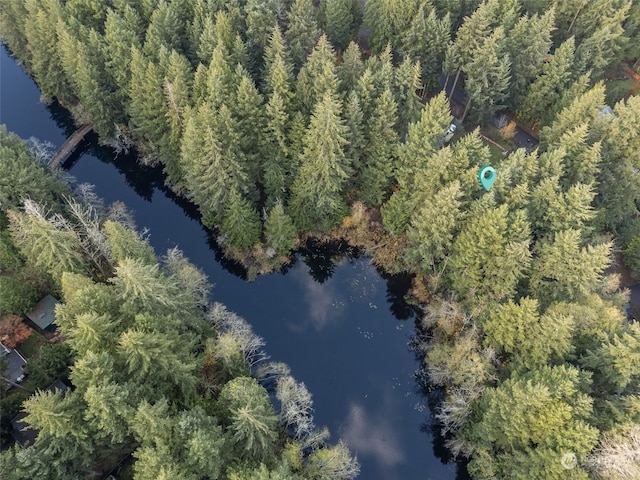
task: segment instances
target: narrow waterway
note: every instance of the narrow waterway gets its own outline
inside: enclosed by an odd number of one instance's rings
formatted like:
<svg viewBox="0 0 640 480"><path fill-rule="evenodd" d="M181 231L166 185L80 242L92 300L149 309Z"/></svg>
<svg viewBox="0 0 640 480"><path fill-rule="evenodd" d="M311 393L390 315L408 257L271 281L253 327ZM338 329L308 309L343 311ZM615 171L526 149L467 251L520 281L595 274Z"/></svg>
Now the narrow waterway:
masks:
<svg viewBox="0 0 640 480"><path fill-rule="evenodd" d="M138 227L148 229L151 243L159 255L177 245L191 261L205 271L213 284L212 300L220 302L249 321L259 335L265 338L270 359L287 363L295 377L306 384L314 398L316 424L329 426L333 441L343 438L358 456L362 466L361 480L444 480L465 477L455 463L443 463L446 452L432 434L432 417L425 397L414 377L419 362L409 346L415 325L414 313L401 300L408 286L407 280L399 277L384 278L368 261L339 246L330 249L310 244L299 253L286 271L262 276L248 283L238 267L221 259L213 237L197 221L197 211L187 202L174 196L164 186L160 170L140 167L132 157L114 155L113 151L98 146L91 135L64 167L77 183L93 183L96 193L108 203L122 201L133 211ZM34 137L58 147L75 128L64 109L46 106L39 102L39 90L3 48L0 53L0 122L23 138Z"/></svg>

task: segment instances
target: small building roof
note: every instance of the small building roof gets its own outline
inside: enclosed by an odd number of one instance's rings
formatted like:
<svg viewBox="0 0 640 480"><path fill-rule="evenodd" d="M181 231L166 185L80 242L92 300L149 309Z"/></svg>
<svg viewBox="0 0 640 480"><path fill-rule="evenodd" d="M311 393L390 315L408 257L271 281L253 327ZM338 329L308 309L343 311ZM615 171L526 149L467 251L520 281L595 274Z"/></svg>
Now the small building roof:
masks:
<svg viewBox="0 0 640 480"><path fill-rule="evenodd" d="M604 118L608 116L609 115L613 115L615 114L613 110L609 105L605 105L602 109L600 109L598 113L599 117L600 118Z"/></svg>
<svg viewBox="0 0 640 480"><path fill-rule="evenodd" d="M37 437L39 431L35 429L31 429L25 419L28 415L24 412L20 412L11 420L12 428L11 433L19 447L25 448L33 444ZM69 387L59 379L57 379L45 390L55 392L59 390L62 394L64 396Z"/></svg>
<svg viewBox="0 0 640 480"><path fill-rule="evenodd" d="M26 364L26 360L15 350L10 349L1 343L0 344L0 356L4 356L8 361L7 367L3 370L3 376L12 382L17 383L17 378L24 374L24 368Z"/></svg>
<svg viewBox="0 0 640 480"><path fill-rule="evenodd" d="M51 295L47 295L39 301L31 311L26 314L27 318L30 320L43 330L51 326L55 320L55 306L60 302Z"/></svg>

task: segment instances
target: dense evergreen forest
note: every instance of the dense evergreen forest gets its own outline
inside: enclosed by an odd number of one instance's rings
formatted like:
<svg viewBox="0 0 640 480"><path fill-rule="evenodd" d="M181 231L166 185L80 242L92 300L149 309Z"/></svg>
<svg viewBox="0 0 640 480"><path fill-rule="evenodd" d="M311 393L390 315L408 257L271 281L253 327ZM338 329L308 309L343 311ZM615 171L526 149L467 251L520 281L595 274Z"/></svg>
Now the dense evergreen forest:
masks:
<svg viewBox="0 0 640 480"><path fill-rule="evenodd" d="M19 392L7 395L5 382L2 386L2 414L3 440L22 401L28 423L39 431L35 444L26 450L16 446L0 455L0 472L5 480L98 478L133 451L134 477L139 480L221 478L240 479L352 479L360 468L343 443L327 446L328 431L314 426L312 399L304 384L291 377L287 365L265 361L264 342L243 319L228 311L222 304L208 304L209 285L206 277L175 248L159 259L147 241L135 229L124 205L103 206L87 186L80 186L74 196L66 183L52 176L23 141L0 126L0 290L2 294L0 313L21 313L32 305L39 292L57 292L64 302L56 308L57 325L64 342L45 344L27 372L37 390L35 395ZM44 390L55 378L64 378L74 387L64 395ZM274 411L267 386L277 400L278 412Z"/></svg>
<svg viewBox="0 0 640 480"><path fill-rule="evenodd" d="M340 237L369 250L375 262L392 272L405 271L414 275L414 297L424 308L421 330L428 382L446 391L438 415L452 451L469 459L469 472L476 479L631 479L640 477L640 326L623 314L626 296L611 268L622 257L635 274L640 274L640 99L613 97L605 84L609 70L623 60L637 68L640 55L640 2L619 0L367 0L260 0L5 0L0 7L1 38L33 76L47 98L60 100L81 123L91 122L103 141L121 150L135 145L143 162L163 164L169 185L197 203L204 225L216 228L227 252L258 272L281 264L303 236ZM170 478L177 469L188 478L291 478L347 478L357 470L343 446L306 449L307 433L284 446L264 390L247 376L254 351L234 337L235 317L220 308L199 304L204 281L176 251L159 262L135 230L76 201L39 181L27 203L0 197L8 232L2 237L14 274L0 278L26 291L13 296L18 313L41 286L16 279L33 278L32 269L43 269L64 299L60 321L75 360L70 379L76 388L66 399L42 394L26 401L31 420L42 429L41 449L57 459L46 467L88 469L99 451L136 448L136 478ZM490 122L496 113L507 114L540 133L540 146L495 157L474 126ZM12 469L43 468L28 450L0 457ZM87 420L68 434L72 446L61 450L58 414ZM478 183L478 169L485 164L497 169L497 181L488 193ZM454 119L447 93L459 88L467 93L459 121ZM30 167L11 167L11 189L35 175ZM169 352L150 376L150 357L139 352ZM282 418L279 425L295 430L299 424ZM130 383L118 376L126 371L135 376ZM40 234L43 247L26 239ZM455 135L447 134L450 123L458 125Z"/></svg>

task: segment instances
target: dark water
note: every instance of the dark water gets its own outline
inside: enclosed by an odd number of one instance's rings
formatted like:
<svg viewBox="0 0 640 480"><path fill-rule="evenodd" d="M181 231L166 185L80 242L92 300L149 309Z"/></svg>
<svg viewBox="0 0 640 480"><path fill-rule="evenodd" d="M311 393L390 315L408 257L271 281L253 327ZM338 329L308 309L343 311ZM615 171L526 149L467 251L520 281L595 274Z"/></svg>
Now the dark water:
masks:
<svg viewBox="0 0 640 480"><path fill-rule="evenodd" d="M316 424L329 426L332 442L343 438L358 456L362 466L361 480L433 480L462 478L455 464L444 464L445 452L432 435L431 416L427 401L414 377L418 362L408 345L415 330L414 313L401 301L409 283L403 278L383 278L367 259L344 255L339 246L329 249L311 243L302 249L286 272L265 275L251 282L245 281L239 268L221 259L211 234L198 223L196 210L191 205L168 192L158 169L141 168L128 156L115 157L112 151L97 146L94 138L89 138L65 165L77 182L94 184L96 193L108 203L121 200L132 209L139 228L149 228L151 242L159 255L177 245L191 261L205 271L214 285L212 297L248 320L267 343L267 350L273 360L287 362L297 380L305 383L313 395ZM54 143L56 149L75 128L63 109L45 106L39 102L39 90L4 50L0 48L0 122L23 138L33 137Z"/></svg>

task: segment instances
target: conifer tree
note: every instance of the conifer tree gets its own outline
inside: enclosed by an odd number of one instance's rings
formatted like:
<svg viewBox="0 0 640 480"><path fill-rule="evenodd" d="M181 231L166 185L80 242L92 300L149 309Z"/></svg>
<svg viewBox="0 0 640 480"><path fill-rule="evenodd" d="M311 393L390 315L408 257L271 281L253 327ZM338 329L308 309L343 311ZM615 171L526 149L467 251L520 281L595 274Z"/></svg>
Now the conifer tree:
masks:
<svg viewBox="0 0 640 480"><path fill-rule="evenodd" d="M272 456L276 441L278 420L271 407L268 394L264 388L259 385L255 379L247 377L238 377L227 383L220 394L218 401L222 419L229 429L228 441L235 447L241 458L251 459L257 462L269 460Z"/></svg>
<svg viewBox="0 0 640 480"><path fill-rule="evenodd" d="M346 212L346 205L342 196L344 186L351 172L351 167L344 152L346 128L340 116L340 104L328 91L314 109L310 125L304 140L304 151L301 157L301 164L292 188L292 197L289 204L291 214L298 228L302 230L317 228L324 230L329 229L339 221Z"/></svg>
<svg viewBox="0 0 640 480"><path fill-rule="evenodd" d="M312 0L293 0L287 17L288 23L288 27L285 33L285 37L290 48L293 61L296 67L299 68L305 63L308 56L313 50L321 34L316 18L316 8L313 4Z"/></svg>
<svg viewBox="0 0 640 480"><path fill-rule="evenodd" d="M251 49L255 58L258 58L269 41L269 37L276 23L280 24L285 20L286 14L286 10L278 8L281 3L273 0L247 0L244 11L246 26L246 35Z"/></svg>
<svg viewBox="0 0 640 480"><path fill-rule="evenodd" d="M355 91L351 91L344 106L344 114L345 124L347 128L345 135L347 142L345 149L345 154L352 166L356 175L361 172L364 152L366 144L365 134L364 115L360 104L360 100L358 95Z"/></svg>
<svg viewBox="0 0 640 480"><path fill-rule="evenodd" d="M445 94L440 94L429 101L422 110L420 120L409 126L406 142L398 148L398 163L395 174L401 189L409 188L418 173L426 164L429 158L436 150L442 146L446 132L453 118L450 113L448 102Z"/></svg>
<svg viewBox="0 0 640 480"><path fill-rule="evenodd" d="M4 42L10 49L15 56L21 59L22 63L29 68L30 60L30 52L28 46L28 42L25 31L25 27L27 16L26 2L14 0L3 2L3 11L0 17L0 29L3 33L2 37Z"/></svg>
<svg viewBox="0 0 640 480"><path fill-rule="evenodd" d="M29 66L31 72L45 96L51 99L56 96L62 103L73 104L75 98L71 84L63 69L57 45L57 31L58 21L63 19L63 5L57 0L29 0L24 3L28 14L25 21L25 34L30 55Z"/></svg>
<svg viewBox="0 0 640 480"><path fill-rule="evenodd" d="M581 232L577 230L564 230L556 233L538 242L536 246L537 254L532 263L529 288L533 295L545 306L555 301L579 301L597 290L602 273L610 265L611 243L581 246Z"/></svg>
<svg viewBox="0 0 640 480"><path fill-rule="evenodd" d="M274 92L265 109L266 116L264 156L262 163L261 179L267 198L267 206L275 203L277 198L286 198L292 179L292 167L290 147L287 136L290 122L284 102L278 93Z"/></svg>
<svg viewBox="0 0 640 480"><path fill-rule="evenodd" d="M132 29L130 24L120 13L109 9L104 27L104 42L102 46L104 56L106 60L105 66L113 78L118 88L124 91L128 91L131 72L130 67L132 51L131 46L141 49L141 44L135 29ZM136 11L127 5L129 15L138 20Z"/></svg>
<svg viewBox="0 0 640 480"><path fill-rule="evenodd" d="M602 139L601 157L602 155L601 171L599 179L597 204L606 212L604 218L605 225L614 229L621 230L629 226L630 220L638 213L638 199L640 199L640 188L638 184L638 169L640 165L637 152L640 147L640 136L636 127L640 118L640 102L637 96L632 96L628 100L619 102L614 108L614 115L606 115L598 123L598 131L597 136Z"/></svg>
<svg viewBox="0 0 640 480"><path fill-rule="evenodd" d="M444 59L447 46L450 42L451 34L451 20L448 14L439 19L435 8L431 7L426 2L421 4L418 11L413 19L409 28L401 37L398 49L405 57L420 63L422 80L429 87L435 86Z"/></svg>
<svg viewBox="0 0 640 480"><path fill-rule="evenodd" d="M370 44L374 53L380 53L389 43L395 47L400 45L403 34L409 29L412 21L417 16L421 0L409 0L401 2L392 2L385 0L371 0L366 3L366 7L364 19L366 24L371 30Z"/></svg>
<svg viewBox="0 0 640 480"><path fill-rule="evenodd" d="M552 367L546 366L519 377L513 377L486 391L478 405L477 416L464 435L477 443L468 471L476 478L487 479L493 476L520 478L543 478L554 480L567 479L567 470L560 461L567 450L582 459L597 444L598 430L589 424L593 410L592 400L588 396L590 384L588 376L577 368L563 365ZM572 478L587 478L586 471L579 465L569 471Z"/></svg>
<svg viewBox="0 0 640 480"><path fill-rule="evenodd" d="M541 71L550 48L552 44L551 33L554 27L554 10L551 9L541 16L535 15L531 17L527 16L522 16L509 34L506 42L506 46L511 63L510 105L518 105L520 99L526 94L529 84L537 78Z"/></svg>
<svg viewBox="0 0 640 480"><path fill-rule="evenodd" d="M322 35L307 61L301 69L297 77L296 90L296 96L299 106L300 111L306 115L310 114L315 105L322 100L326 93L336 94L339 86L335 65L335 54L332 46L329 42L326 35Z"/></svg>
<svg viewBox="0 0 640 480"><path fill-rule="evenodd" d="M104 443L112 447L121 446L129 446L131 433L129 425L133 410L130 404L132 400L127 386L110 383L96 382L84 391L83 396L87 406L84 418L97 433L94 438L99 442Z"/></svg>
<svg viewBox="0 0 640 480"><path fill-rule="evenodd" d="M640 357L638 353L640 346L640 329L636 323L631 323L623 326L620 330L600 344L597 349L591 350L580 361L581 365L595 372L595 382L600 391L612 394L632 393L637 386L640 379Z"/></svg>
<svg viewBox="0 0 640 480"><path fill-rule="evenodd" d="M218 43L213 52L211 60L207 70L207 79L206 77L207 93L206 99L214 108L218 108L223 103L227 102L229 98L233 98L237 84L233 69L228 60L229 53L221 43Z"/></svg>
<svg viewBox="0 0 640 480"><path fill-rule="evenodd" d="M4 211L21 207L26 192L32 201L38 204L52 206L57 204L63 195L68 194L68 187L48 173L45 166L39 162L35 155L19 137L13 133L8 132L6 126L0 124L0 156L2 160L0 164L0 209Z"/></svg>
<svg viewBox="0 0 640 480"><path fill-rule="evenodd" d="M86 261L80 253L80 246L75 233L64 228L60 229L56 224L45 216L40 207L34 204L29 204L29 213L21 213L12 211L8 211L12 240L30 265L50 275L57 284L61 281L63 272L82 272L86 267Z"/></svg>
<svg viewBox="0 0 640 480"><path fill-rule="evenodd" d="M186 37L184 33L184 18L181 18L175 6L179 2L169 2L161 0L155 6L151 15L149 24L146 31L143 50L149 59L158 63L159 59L158 54L164 46L167 51L176 50L183 54L186 50L183 46L183 41Z"/></svg>
<svg viewBox="0 0 640 480"><path fill-rule="evenodd" d="M556 116L552 124L541 129L540 136L543 146L555 144L561 138L564 133L568 131L576 125L586 122L592 123L597 118L599 118L599 113L605 104L605 88L603 83L599 82L593 88L576 98Z"/></svg>
<svg viewBox="0 0 640 480"><path fill-rule="evenodd" d="M161 61L165 74L163 84L165 99L165 114L169 132L163 140L165 171L173 184L181 185L184 175L179 161L181 139L185 124L187 112L191 107L191 98L193 75L187 58L175 50L168 52L163 48Z"/></svg>
<svg viewBox="0 0 640 480"><path fill-rule="evenodd" d="M454 291L463 296L475 296L475 302L500 301L512 298L515 293L518 282L524 278L531 261L529 227L523 212L509 212L507 205L494 206L490 196L486 196L473 204L466 221L454 242L449 264L451 268L449 274Z"/></svg>
<svg viewBox="0 0 640 480"><path fill-rule="evenodd" d="M211 227L222 220L224 208L232 188L243 193L248 191L248 173L242 157L237 148L238 144L237 131L228 110L224 105L217 112L209 103L205 103L187 119L182 145L181 156L185 171L185 180L200 210L204 224Z"/></svg>
<svg viewBox="0 0 640 480"><path fill-rule="evenodd" d="M140 137L148 141L158 154L168 132L168 125L166 119L166 107L163 86L163 73L158 65L148 60L140 50L132 45L131 52L131 79L128 92L130 99L128 111L133 132Z"/></svg>
<svg viewBox="0 0 640 480"><path fill-rule="evenodd" d="M410 213L410 224L407 234L409 245L406 251L407 264L416 266L421 271L430 272L447 257L451 249L455 235L460 227L460 222L463 218L460 183L456 181L439 191L425 201L414 211Z"/></svg>
<svg viewBox="0 0 640 480"><path fill-rule="evenodd" d="M468 95L468 99L463 120L470 106L472 107L471 114L474 120L480 123L505 106L508 93L510 78L510 60L504 49L504 33L500 26L494 30L493 34L486 38L482 44L479 51L475 52L471 60L462 66L466 79L465 88Z"/></svg>
<svg viewBox="0 0 640 480"><path fill-rule="evenodd" d="M386 89L376 101L376 106L372 115L371 121L366 132L368 137L365 147L366 161L360 174L359 183L362 190L360 196L364 202L370 205L377 205L381 203L389 188L392 175L392 169L395 161L398 138L395 128L398 121L397 113L398 109L396 102L390 90Z"/></svg>
<svg viewBox="0 0 640 480"><path fill-rule="evenodd" d="M340 80L340 87L343 92L349 92L355 88L365 69L360 48L357 43L352 41L342 55L342 63L337 66L337 74Z"/></svg>
<svg viewBox="0 0 640 480"><path fill-rule="evenodd" d="M261 226L260 217L257 211L251 203L240 195L237 190L233 189L229 192L228 199L224 210L224 214L220 228L221 232L224 236L224 243L243 250L247 250L260 240Z"/></svg>
<svg viewBox="0 0 640 480"><path fill-rule="evenodd" d="M339 50L344 50L350 42L354 32L352 31L354 21L352 13L352 0L321 0L319 10L320 25L327 34L332 45Z"/></svg>
<svg viewBox="0 0 640 480"><path fill-rule="evenodd" d="M570 83L575 77L574 63L575 39L571 37L558 47L548 61L542 65L542 72L529 86L517 109L518 116L530 124L536 124L542 119L552 118L553 114L543 115L551 109L555 113L554 104L558 98L568 87Z"/></svg>
<svg viewBox="0 0 640 480"><path fill-rule="evenodd" d="M486 319L483 323L485 334L484 343L509 356L509 364L513 370L528 370L543 367L551 361L562 361L572 350L571 340L574 328L574 318L570 316L546 313L541 315L538 301L524 296L517 304L510 301L490 310Z"/></svg>
<svg viewBox="0 0 640 480"><path fill-rule="evenodd" d="M269 248L273 248L276 255L288 255L297 242L297 234L296 229L291 219L286 213L283 207L282 202L278 201L274 205L269 212L267 219L264 226L266 242Z"/></svg>
<svg viewBox="0 0 640 480"><path fill-rule="evenodd" d="M415 122L419 119L423 105L417 92L423 89L421 77L421 70L419 62L415 63L405 59L395 70L395 77L394 82L395 92L395 96L398 106L398 123L396 127L403 137L406 134L409 124Z"/></svg>
<svg viewBox="0 0 640 480"><path fill-rule="evenodd" d="M266 121L262 97L248 73L244 68L239 67L236 72L238 86L236 92L235 101L229 104L236 124L238 140L238 148L245 158L247 171L252 185L257 183L265 150L265 139L263 135L266 127Z"/></svg>

